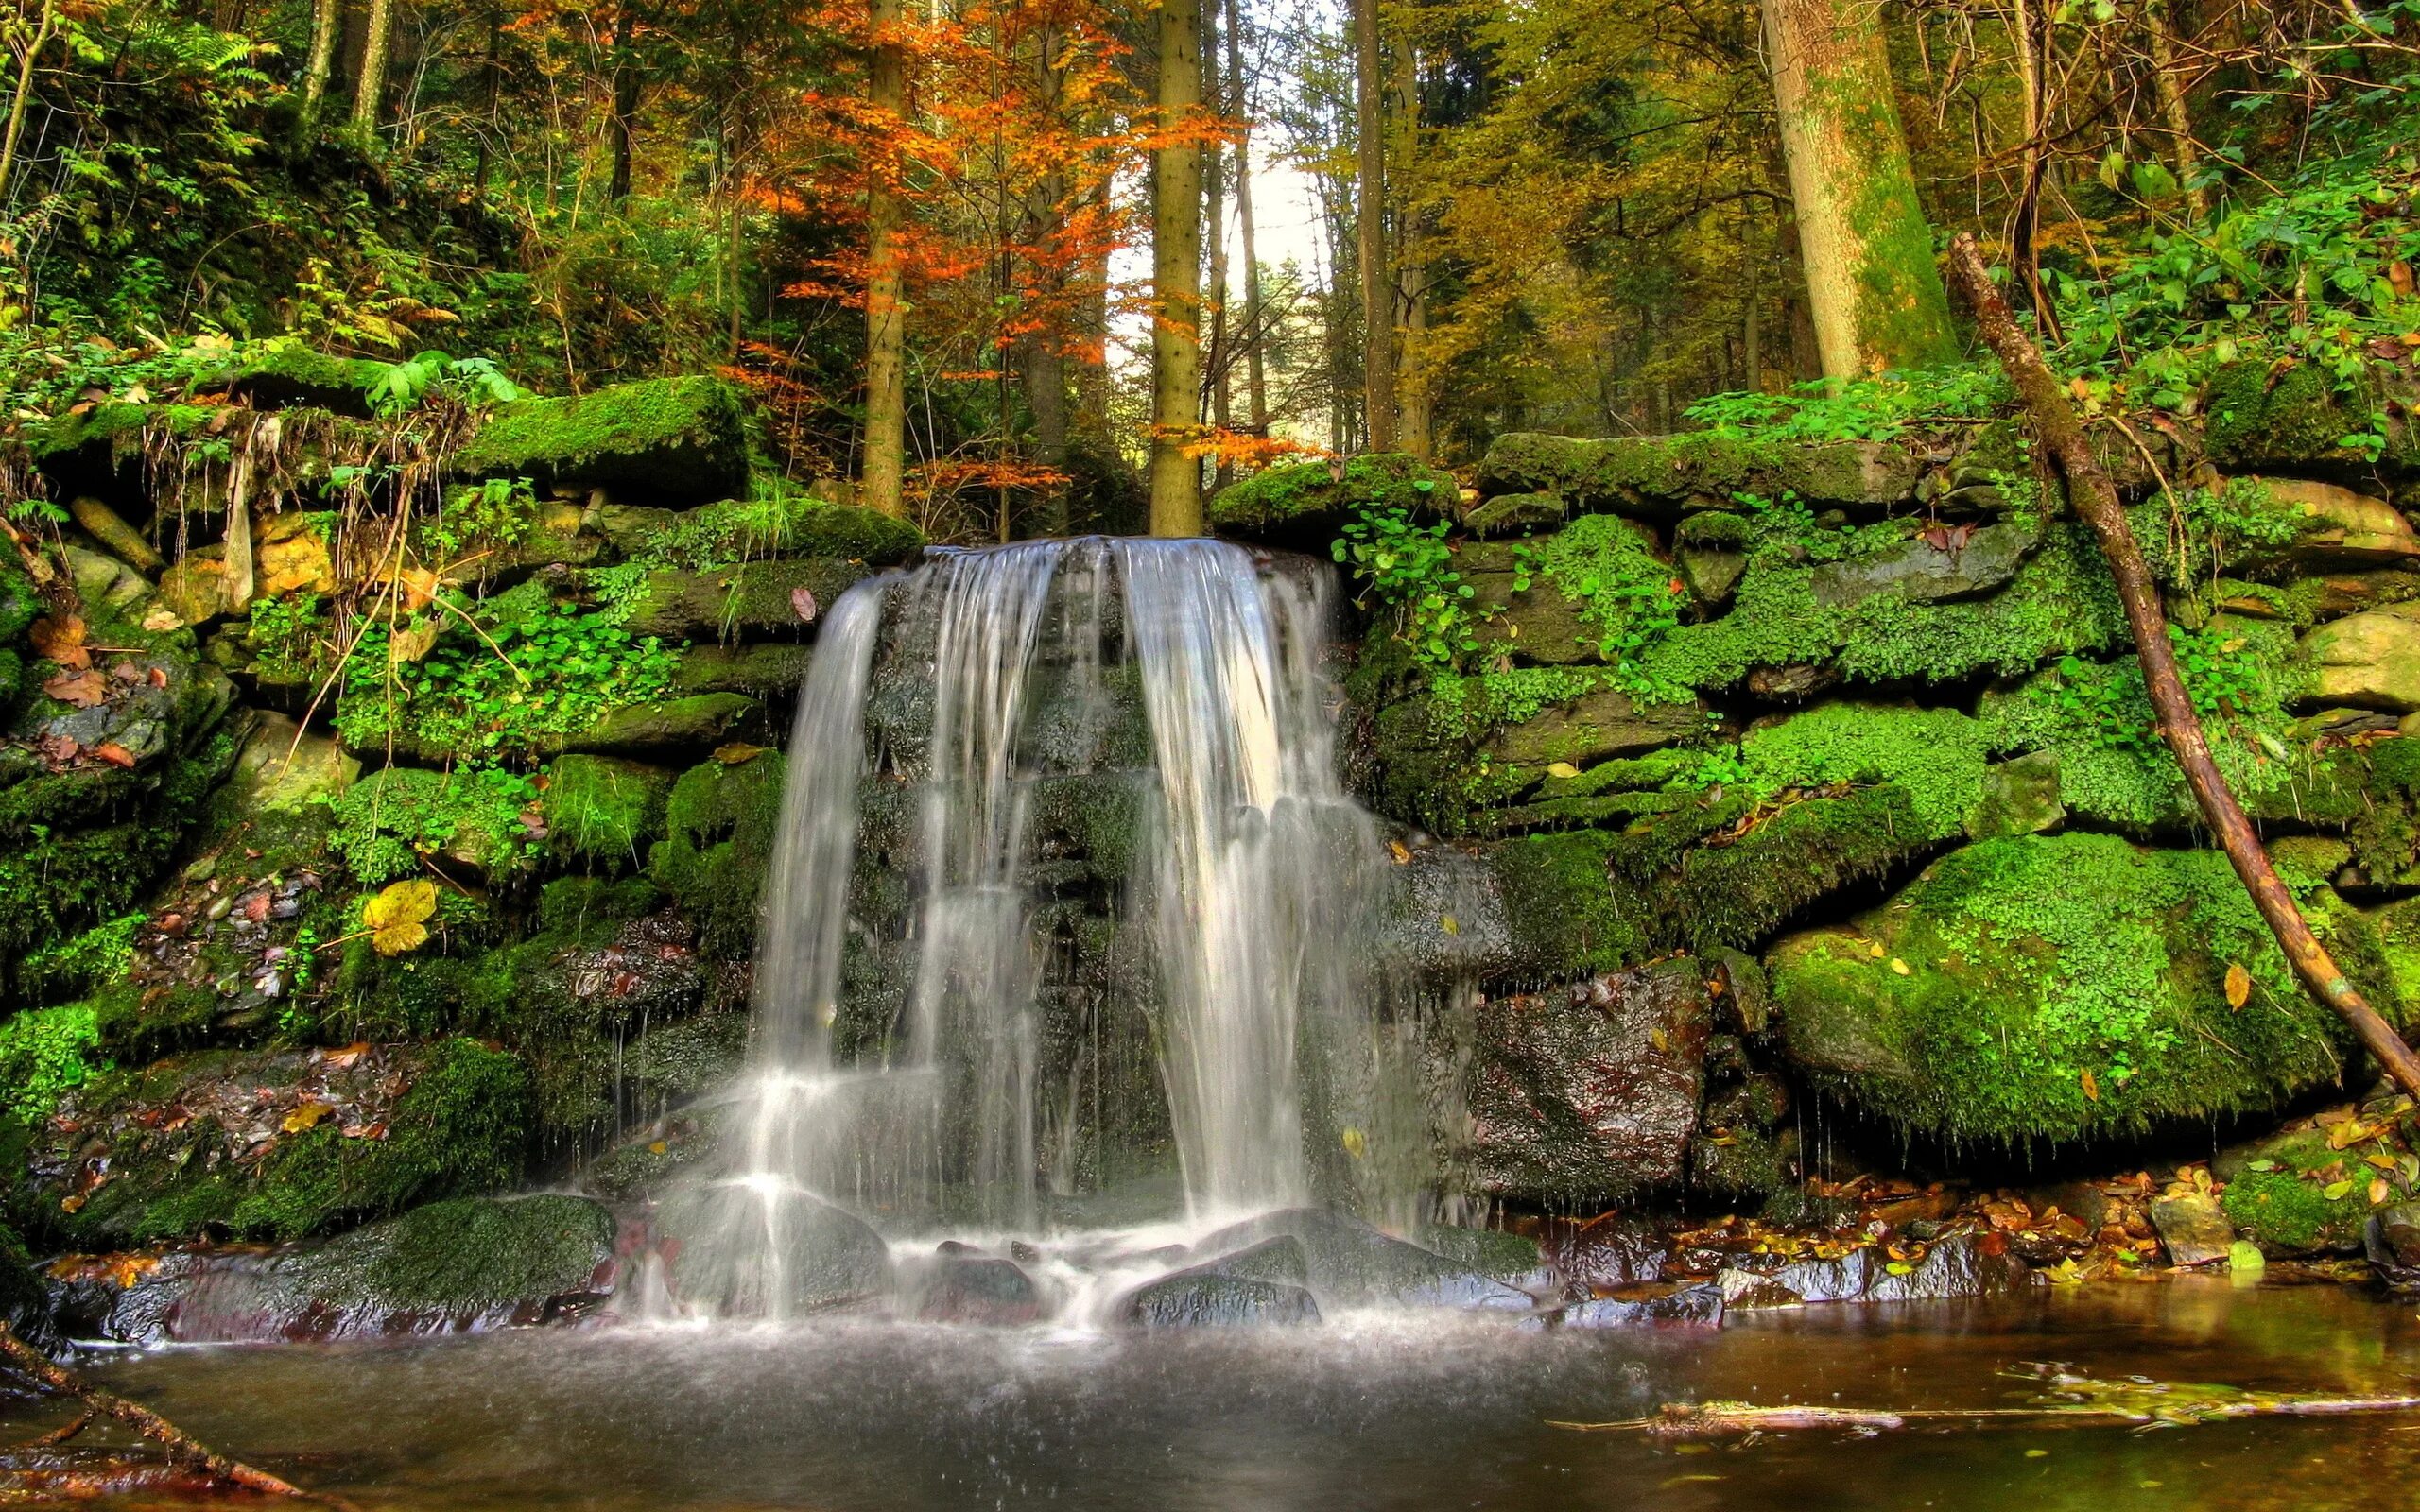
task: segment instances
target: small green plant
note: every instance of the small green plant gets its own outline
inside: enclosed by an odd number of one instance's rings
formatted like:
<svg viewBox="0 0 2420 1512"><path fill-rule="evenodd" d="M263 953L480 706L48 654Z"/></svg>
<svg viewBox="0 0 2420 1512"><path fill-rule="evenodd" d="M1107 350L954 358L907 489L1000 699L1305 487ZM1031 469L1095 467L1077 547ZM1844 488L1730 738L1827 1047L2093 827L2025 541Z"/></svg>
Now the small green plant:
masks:
<svg viewBox="0 0 2420 1512"><path fill-rule="evenodd" d="M1735 391L1714 394L1687 407L1685 416L1714 433L1781 441L1887 440L1936 421L1971 419L1990 414L2010 397L2005 381L1995 367L1980 363L1856 381L1831 387L1821 382L1802 383L1781 393Z"/></svg>
<svg viewBox="0 0 2420 1512"><path fill-rule="evenodd" d="M1478 649L1478 619L1467 606L1476 592L1454 568L1447 524L1417 524L1401 507L1374 509L1365 507L1333 544L1334 560L1349 566L1370 594L1394 609L1399 616L1397 635L1409 648L1415 662L1431 673L1455 671L1463 657Z"/></svg>
<svg viewBox="0 0 2420 1512"><path fill-rule="evenodd" d="M2067 655L2057 663L2058 682L2053 696L2055 707L2088 730L2104 747L2149 754L2164 749L2139 665L2131 660L2103 665ZM2205 720L2245 716L2274 707L2276 696L2260 656L2242 640L2211 629L2187 630L2170 624L2169 632L2183 680L2198 713Z"/></svg>
<svg viewBox="0 0 2420 1512"><path fill-rule="evenodd" d="M448 490L428 533L428 542L443 559L451 560L472 551L508 547L527 538L536 524L537 500L529 478L493 478Z"/></svg>
<svg viewBox="0 0 2420 1512"><path fill-rule="evenodd" d="M108 1065L95 1055L98 1042L95 1012L89 1004L79 1003L21 1012L0 1026L0 1112L33 1124L48 1118L61 1097Z"/></svg>

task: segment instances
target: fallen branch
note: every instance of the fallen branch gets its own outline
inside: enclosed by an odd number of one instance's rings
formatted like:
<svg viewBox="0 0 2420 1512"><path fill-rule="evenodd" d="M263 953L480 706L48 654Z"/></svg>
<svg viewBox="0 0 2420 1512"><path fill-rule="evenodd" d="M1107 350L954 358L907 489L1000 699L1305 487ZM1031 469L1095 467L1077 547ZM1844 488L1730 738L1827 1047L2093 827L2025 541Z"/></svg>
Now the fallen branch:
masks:
<svg viewBox="0 0 2420 1512"><path fill-rule="evenodd" d="M2420 1396L2314 1395L2254 1391L2226 1386L2100 1380L2063 1375L2049 1378L2055 1387L2024 1406L1872 1410L1797 1405L1763 1406L1735 1401L1665 1404L1647 1417L1608 1422L1549 1422L1547 1426L1580 1432L1637 1432L1667 1438L1727 1437L1769 1432L1839 1430L1871 1435L1927 1423L1957 1427L2127 1426L2132 1427L2190 1426L2257 1417L2302 1417L2420 1411Z"/></svg>
<svg viewBox="0 0 2420 1512"><path fill-rule="evenodd" d="M2362 1043L2406 1091L2420 1099L2420 1057L2367 1002L2315 937L2211 756L2204 731L2179 673L2161 599L2121 508L2114 484L2091 449L2064 389L2023 331L1991 278L1972 234L1962 233L1950 245L1949 268L1954 284L1976 314L1979 332L2005 369L2047 449L2067 480L2069 503L2095 534L2116 579L2162 737L2177 762L2203 815L2306 988L2343 1018Z"/></svg>
<svg viewBox="0 0 2420 1512"><path fill-rule="evenodd" d="M221 1454L160 1416L129 1400L95 1386L16 1337L6 1323L0 1323L0 1360L51 1390L78 1400L90 1414L112 1418L164 1447L171 1460L200 1471L216 1482L259 1493L342 1506L346 1503L303 1490L274 1475ZM70 1427L80 1428L83 1418Z"/></svg>

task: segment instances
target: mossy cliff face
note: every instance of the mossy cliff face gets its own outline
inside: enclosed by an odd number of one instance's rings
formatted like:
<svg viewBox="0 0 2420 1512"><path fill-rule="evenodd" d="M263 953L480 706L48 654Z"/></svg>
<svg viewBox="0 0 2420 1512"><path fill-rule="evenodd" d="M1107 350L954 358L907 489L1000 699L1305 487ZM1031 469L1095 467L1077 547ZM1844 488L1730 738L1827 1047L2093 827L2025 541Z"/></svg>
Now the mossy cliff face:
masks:
<svg viewBox="0 0 2420 1512"><path fill-rule="evenodd" d="M2332 1019L2297 991L2223 859L2202 847L2190 794L2158 739L2115 590L2099 552L2014 425L1999 421L1901 440L1781 445L1730 433L1605 440L1505 436L1477 469L1477 493L1417 583L1354 582L1369 629L1350 684L1360 720L1356 773L1416 856L1466 853L1485 897L1428 900L1430 930L1486 921L1449 964L1486 1004L1520 1003L1530 1030L1473 1042L1472 1085L1533 1085L1520 1044L1576 1035L1622 973L1676 958L1744 993L1722 995L1696 1129L1641 1184L1751 1198L1792 1171L1770 1097L1819 1096L1924 1148L2089 1146L2256 1119L2307 1091L2368 1074ZM2399 722L2420 707L2420 540L2395 503L2420 472L2393 446L2375 472L2339 466L2336 401L2234 376L2214 391L2208 433L2159 438L2152 457L2109 453L2170 616L2176 651L2223 770L2337 955L2391 1015L2411 991L2401 900L2420 888L2420 743ZM1627 1185L1510 1148L1466 1157L1534 1200L1595 1200ZM1435 632L1440 603L1468 616L1459 645ZM1350 508L1357 519L1398 507L1376 490Z"/></svg>
<svg viewBox="0 0 2420 1512"><path fill-rule="evenodd" d="M225 1238L296 1241L405 1213L369 1263L313 1273L326 1307L528 1308L575 1284L613 1238L596 1210L424 1209L562 1177L631 1131L662 1147L667 1113L727 1077L742 1046L758 895L778 823L784 727L825 610L850 585L923 549L913 528L838 502L830 489L751 488L740 400L717 379L670 380L398 422L370 419L360 366L302 352L203 384L214 403L106 405L19 438L60 497L82 493L41 570L0 561L0 1217L37 1253ZM530 1222L545 1232L546 1276L506 1276ZM446 473L377 471L386 445L448 457ZM258 461L251 497L232 507L224 456L232 444ZM501 1258L451 1277L435 1232Z"/></svg>

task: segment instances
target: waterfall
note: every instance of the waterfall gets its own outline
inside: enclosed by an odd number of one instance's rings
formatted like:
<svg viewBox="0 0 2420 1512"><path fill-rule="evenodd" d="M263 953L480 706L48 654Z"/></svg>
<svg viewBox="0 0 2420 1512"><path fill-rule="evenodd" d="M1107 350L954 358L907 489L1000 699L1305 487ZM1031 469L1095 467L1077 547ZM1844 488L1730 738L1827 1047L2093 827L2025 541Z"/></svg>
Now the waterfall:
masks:
<svg viewBox="0 0 2420 1512"><path fill-rule="evenodd" d="M1264 572L1244 550L1219 541L1082 539L932 553L917 570L858 584L833 608L802 694L757 971L752 1061L729 1109L735 1133L711 1229L691 1242L712 1251L721 1309L777 1312L798 1224L840 1209L892 1227L973 1219L993 1231L1034 1232L1046 1200L1065 1197L1076 1143L1103 1144L1099 1040L1112 1013L1146 1025L1184 1211L1198 1219L1303 1203L1325 1193L1320 1169L1361 1160L1371 1122L1356 1115L1373 1057L1372 976L1384 861L1374 824L1342 789L1334 766L1331 692L1319 665L1326 612L1317 576ZM1128 782L1139 792L1133 848L1105 921L1150 968L1090 995L1046 986L1067 911L1033 811L1053 783ZM904 900L890 915L857 904L869 886ZM1148 726L1120 745L1120 719Z"/></svg>

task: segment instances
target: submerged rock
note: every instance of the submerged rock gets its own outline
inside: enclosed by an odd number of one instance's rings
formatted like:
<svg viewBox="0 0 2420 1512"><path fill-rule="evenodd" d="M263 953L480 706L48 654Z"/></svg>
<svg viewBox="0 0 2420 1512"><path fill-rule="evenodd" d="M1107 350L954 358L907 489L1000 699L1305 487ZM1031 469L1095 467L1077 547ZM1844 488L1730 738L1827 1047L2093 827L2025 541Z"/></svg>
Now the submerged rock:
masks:
<svg viewBox="0 0 2420 1512"><path fill-rule="evenodd" d="M1610 1297L1597 1298L1565 1306L1551 1316L1558 1327L1588 1329L1642 1326L1720 1327L1726 1312L1726 1302L1720 1286L1710 1282L1685 1287L1652 1297L1632 1299Z"/></svg>
<svg viewBox="0 0 2420 1512"><path fill-rule="evenodd" d="M1270 1247L1280 1241L1292 1241L1303 1261L1306 1283L1320 1294L1343 1303L1527 1310L1535 1304L1529 1293L1422 1246L1392 1237L1358 1220L1325 1209L1292 1209L1267 1213L1212 1234L1196 1250L1219 1253L1251 1246L1244 1254L1267 1252L1272 1263L1281 1253Z"/></svg>
<svg viewBox="0 0 2420 1512"><path fill-rule="evenodd" d="M1926 1301L1991 1297L2020 1292L2033 1284L2031 1273L2022 1261L1995 1245L1996 1236L1962 1233L1946 1234L1932 1244L1917 1265L1906 1274L1891 1274L1887 1266L1864 1295L1872 1302Z"/></svg>
<svg viewBox="0 0 2420 1512"><path fill-rule="evenodd" d="M2364 1228L2364 1252L2378 1279L2398 1291L2420 1290L2420 1201L2405 1201L2382 1208L2371 1215Z"/></svg>
<svg viewBox="0 0 2420 1512"><path fill-rule="evenodd" d="M1178 1272L1145 1284L1120 1300L1115 1313L1122 1322L1148 1330L1315 1324L1322 1320L1319 1306L1311 1292L1299 1285L1219 1274L1214 1266Z"/></svg>
<svg viewBox="0 0 2420 1512"><path fill-rule="evenodd" d="M2162 1198L2148 1205L2148 1217L2167 1251L2172 1264L2183 1267L2200 1266L2227 1258L2236 1239L2235 1228L2217 1199L2205 1194L2195 1193Z"/></svg>
<svg viewBox="0 0 2420 1512"><path fill-rule="evenodd" d="M925 1264L916 1281L914 1314L920 1321L1011 1326L1036 1322L1044 1314L1042 1294L1030 1276L1011 1260L985 1254L951 1241Z"/></svg>

